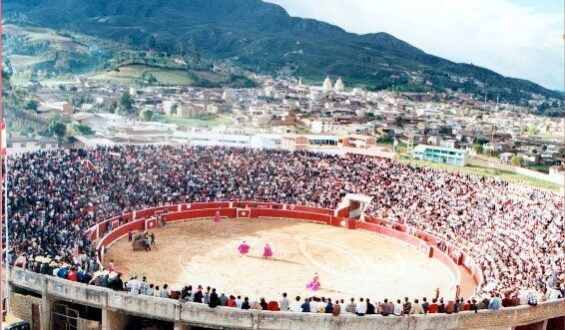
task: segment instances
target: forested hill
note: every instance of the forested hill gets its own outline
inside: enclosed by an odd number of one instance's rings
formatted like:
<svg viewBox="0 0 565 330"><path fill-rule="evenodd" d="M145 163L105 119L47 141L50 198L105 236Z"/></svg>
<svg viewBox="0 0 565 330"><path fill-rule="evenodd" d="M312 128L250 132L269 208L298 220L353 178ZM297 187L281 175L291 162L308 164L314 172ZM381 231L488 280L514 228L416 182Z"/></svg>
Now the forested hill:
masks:
<svg viewBox="0 0 565 330"><path fill-rule="evenodd" d="M184 56L195 54L212 60L228 59L236 65L259 72L300 76L310 80L319 81L327 75L340 76L350 85L361 85L373 90L386 89L413 91L442 91L447 90L471 93L506 102L523 104L532 99L547 99L553 106L555 101L561 102L562 94L525 80L508 78L489 70L468 64L458 64L426 53L386 33L360 35L347 32L338 27L315 20L292 17L280 6L257 0L10 0L3 0L3 23L30 24L65 31L77 32L129 44L142 49L149 49Z"/></svg>

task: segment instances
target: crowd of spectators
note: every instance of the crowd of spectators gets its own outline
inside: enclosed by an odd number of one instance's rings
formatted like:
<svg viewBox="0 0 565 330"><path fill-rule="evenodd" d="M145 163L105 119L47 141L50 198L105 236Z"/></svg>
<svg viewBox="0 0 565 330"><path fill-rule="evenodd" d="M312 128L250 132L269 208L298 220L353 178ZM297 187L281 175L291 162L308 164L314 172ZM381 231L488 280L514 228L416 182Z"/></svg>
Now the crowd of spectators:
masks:
<svg viewBox="0 0 565 330"><path fill-rule="evenodd" d="M361 156L342 157L318 153L212 147L138 146L115 146L90 149L61 149L28 153L10 159L8 218L9 246L3 250L9 263L43 273L67 278L72 274L72 280L88 283L112 273L113 269L101 270L96 260L95 246L83 233L92 225L107 218L137 209L172 203L229 200L248 200L306 205L334 208L347 193L363 193L375 198L368 211L372 216L402 223L431 233L441 239L439 247L456 246L474 258L484 272L484 282L477 292L497 301L497 295L510 299L534 300L529 293L536 292L550 299L563 297L565 274L565 229L562 197L557 194L490 178L454 173ZM476 302L455 300L453 310L478 309L490 306L476 296ZM345 304L337 299L308 298L308 302L321 311L320 305ZM399 303L381 302L374 306L375 312L386 313L390 304L393 315ZM178 298L188 300L195 299L186 295L181 292ZM118 283L108 287L118 289L124 286ZM67 269L66 274L57 274L61 268ZM435 304L441 306L440 296L436 298ZM364 307L368 301L358 301ZM167 290L155 288L153 292Z"/></svg>

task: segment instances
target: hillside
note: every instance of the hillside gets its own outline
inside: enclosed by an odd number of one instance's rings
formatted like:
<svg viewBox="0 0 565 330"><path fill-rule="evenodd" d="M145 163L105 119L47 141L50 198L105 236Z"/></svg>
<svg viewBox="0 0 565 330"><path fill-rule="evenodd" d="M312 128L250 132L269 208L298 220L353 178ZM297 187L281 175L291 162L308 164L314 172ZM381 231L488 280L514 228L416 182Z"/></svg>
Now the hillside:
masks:
<svg viewBox="0 0 565 330"><path fill-rule="evenodd" d="M194 86L211 87L224 85L234 87L251 87L255 84L243 76L231 73L212 72L210 63L204 60L187 63L176 57L172 57L167 54L134 49L131 45L78 33L28 25L4 24L2 37L4 65L12 74L12 82L17 85L22 84L26 85L38 81L46 82L50 80L54 82L73 80L76 75L89 76L97 80L128 84L190 85Z"/></svg>
<svg viewBox="0 0 565 330"><path fill-rule="evenodd" d="M335 26L314 20L292 17L280 6L257 0L15 0L4 0L3 5L4 23L30 24L65 31L77 32L129 45L138 50L151 50L180 56L190 59L228 60L238 66L255 71L273 74L300 76L318 82L327 75L340 76L350 85L360 85L372 90L389 89L404 91L441 91L448 90L474 94L494 100L499 97L500 101L524 104L533 99L549 101L543 111L555 111L555 106L561 107L562 94L524 80L508 78L486 69L467 64L458 64L426 53L386 33L359 35L347 32ZM562 115L562 111L553 114Z"/></svg>

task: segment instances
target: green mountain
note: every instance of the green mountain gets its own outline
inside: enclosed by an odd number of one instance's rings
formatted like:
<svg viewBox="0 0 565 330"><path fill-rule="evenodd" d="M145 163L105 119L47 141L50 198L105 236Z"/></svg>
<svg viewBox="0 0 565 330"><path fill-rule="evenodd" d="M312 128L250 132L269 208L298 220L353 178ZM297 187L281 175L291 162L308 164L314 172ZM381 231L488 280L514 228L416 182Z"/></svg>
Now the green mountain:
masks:
<svg viewBox="0 0 565 330"><path fill-rule="evenodd" d="M553 111L561 106L562 93L549 90L529 81L505 77L489 70L469 64L459 64L426 53L386 33L378 33L361 35L349 33L338 27L315 20L292 17L280 6L257 0L9 0L3 0L3 23L25 24L84 34L129 45L139 50L150 50L187 57L226 61L242 68L270 74L300 76L312 81L320 81L328 74L341 77L350 85L360 85L372 90L389 89L404 91L443 91L448 90L474 94L494 100L498 97L501 102L524 104L532 100L545 105L542 111Z"/></svg>

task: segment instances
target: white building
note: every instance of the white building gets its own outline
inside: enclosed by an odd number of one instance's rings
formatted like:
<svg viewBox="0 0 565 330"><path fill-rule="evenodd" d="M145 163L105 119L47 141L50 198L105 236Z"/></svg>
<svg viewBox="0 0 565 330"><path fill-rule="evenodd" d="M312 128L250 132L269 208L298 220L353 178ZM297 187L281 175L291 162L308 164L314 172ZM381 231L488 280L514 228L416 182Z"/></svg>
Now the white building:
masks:
<svg viewBox="0 0 565 330"><path fill-rule="evenodd" d="M322 89L325 93L329 93L332 92L332 82L329 76L327 76L323 83L322 88Z"/></svg>
<svg viewBox="0 0 565 330"><path fill-rule="evenodd" d="M345 86L341 78L340 79L339 77L334 86L334 90L337 92L344 92L345 88Z"/></svg>
<svg viewBox="0 0 565 330"><path fill-rule="evenodd" d="M317 119L312 121L310 127L311 131L316 134L333 132L334 131L336 127L335 128L336 125L334 120L329 118L320 118L322 119Z"/></svg>
<svg viewBox="0 0 565 330"><path fill-rule="evenodd" d="M12 155L19 154L41 150L49 150L54 149L58 147L58 142L56 139L48 138L42 138L20 137L14 137L8 138L7 145L7 151L8 155Z"/></svg>
<svg viewBox="0 0 565 330"><path fill-rule="evenodd" d="M88 126L95 131L101 131L106 129L109 127L121 125L128 120L119 115L107 113L78 113L72 116L73 122L84 125Z"/></svg>
<svg viewBox="0 0 565 330"><path fill-rule="evenodd" d="M170 100L167 100L163 101L163 112L167 115L172 115L174 109L176 112L176 106L177 108L178 104L176 101Z"/></svg>

